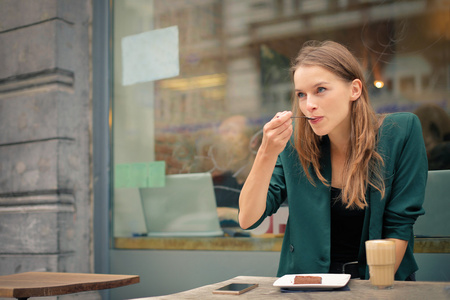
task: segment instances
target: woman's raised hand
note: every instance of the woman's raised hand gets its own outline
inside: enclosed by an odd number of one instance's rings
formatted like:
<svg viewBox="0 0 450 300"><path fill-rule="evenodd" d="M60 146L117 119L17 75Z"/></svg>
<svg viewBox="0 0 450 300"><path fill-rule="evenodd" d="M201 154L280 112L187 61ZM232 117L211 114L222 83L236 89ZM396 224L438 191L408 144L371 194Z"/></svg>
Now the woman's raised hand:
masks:
<svg viewBox="0 0 450 300"><path fill-rule="evenodd" d="M279 154L283 151L292 134L293 130L291 117L293 112L286 111L277 113L269 122L264 125L263 132L263 138L250 173L245 182L240 194L239 203L240 212L239 219L240 226L245 229L250 227L261 217L265 210L266 206L266 200L271 177Z"/></svg>
<svg viewBox="0 0 450 300"><path fill-rule="evenodd" d="M275 115L272 120L265 124L263 130L263 137L261 145L259 150L264 152L267 155L274 155L278 156L284 149L292 134L293 130L292 122L291 118L293 113L289 111L283 111L285 112L280 112Z"/></svg>

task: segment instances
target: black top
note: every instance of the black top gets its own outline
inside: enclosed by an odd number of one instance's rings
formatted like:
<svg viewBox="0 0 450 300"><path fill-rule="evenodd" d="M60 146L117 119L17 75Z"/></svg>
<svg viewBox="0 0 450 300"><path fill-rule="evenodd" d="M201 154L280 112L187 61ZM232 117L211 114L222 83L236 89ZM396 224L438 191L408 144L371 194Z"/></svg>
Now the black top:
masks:
<svg viewBox="0 0 450 300"><path fill-rule="evenodd" d="M341 189L331 187L331 262L350 262L358 260L358 256L364 219L364 210L359 208L353 209L346 209L341 200Z"/></svg>

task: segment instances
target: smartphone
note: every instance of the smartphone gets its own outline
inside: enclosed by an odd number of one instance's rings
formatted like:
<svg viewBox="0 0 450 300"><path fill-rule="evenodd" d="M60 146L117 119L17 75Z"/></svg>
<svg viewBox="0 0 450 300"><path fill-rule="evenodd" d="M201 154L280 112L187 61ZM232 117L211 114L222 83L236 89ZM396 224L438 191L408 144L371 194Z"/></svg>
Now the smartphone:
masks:
<svg viewBox="0 0 450 300"><path fill-rule="evenodd" d="M232 283L227 285L213 291L214 294L224 294L239 295L257 287L259 285L257 284L235 283Z"/></svg>

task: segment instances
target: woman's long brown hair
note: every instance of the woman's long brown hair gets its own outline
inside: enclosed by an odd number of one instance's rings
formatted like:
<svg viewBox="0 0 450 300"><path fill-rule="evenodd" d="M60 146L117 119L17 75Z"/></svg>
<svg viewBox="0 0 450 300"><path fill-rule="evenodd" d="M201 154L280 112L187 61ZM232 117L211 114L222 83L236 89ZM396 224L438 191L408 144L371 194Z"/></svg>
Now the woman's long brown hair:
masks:
<svg viewBox="0 0 450 300"><path fill-rule="evenodd" d="M360 79L362 83L362 90L360 98L352 102L350 111L351 117L351 131L347 156L343 174L344 181L341 195L343 203L349 208L365 208L368 204L365 197L368 184L376 189L384 196L385 188L381 168L384 162L380 154L376 151L377 133L383 118L377 115L370 104L367 88L361 67L356 59L347 48L335 42L330 41L322 42L311 41L304 44L298 55L292 64L290 71L292 78L296 70L302 66L318 66L326 69L347 82L351 82L356 79ZM299 156L300 161L310 182L314 184L311 175L308 170L310 165L320 180L326 185L330 185L321 173L320 159L321 155L320 143L322 138L315 134L306 119L300 118L295 122L294 145ZM294 114L302 115L296 95L293 95L293 105L292 110Z"/></svg>

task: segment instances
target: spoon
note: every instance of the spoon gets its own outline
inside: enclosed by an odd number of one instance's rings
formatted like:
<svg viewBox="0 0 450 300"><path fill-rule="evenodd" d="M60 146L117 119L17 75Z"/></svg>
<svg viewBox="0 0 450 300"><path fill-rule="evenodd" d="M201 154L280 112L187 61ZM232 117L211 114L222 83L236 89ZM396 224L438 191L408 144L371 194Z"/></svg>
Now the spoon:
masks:
<svg viewBox="0 0 450 300"><path fill-rule="evenodd" d="M309 120L313 120L316 118L312 118L305 116L293 116L290 118L305 118Z"/></svg>

